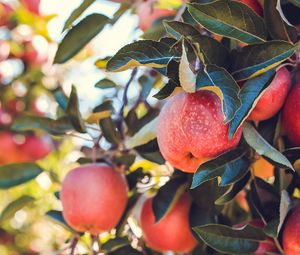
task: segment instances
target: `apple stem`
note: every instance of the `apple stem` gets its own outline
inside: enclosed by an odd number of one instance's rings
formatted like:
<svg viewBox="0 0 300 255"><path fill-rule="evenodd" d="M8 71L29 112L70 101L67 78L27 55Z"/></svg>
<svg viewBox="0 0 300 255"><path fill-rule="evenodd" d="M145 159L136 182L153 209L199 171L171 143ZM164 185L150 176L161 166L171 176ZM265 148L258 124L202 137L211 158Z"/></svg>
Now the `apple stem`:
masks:
<svg viewBox="0 0 300 255"><path fill-rule="evenodd" d="M78 243L78 238L76 237L74 237L71 243L70 247L71 251L70 249L70 254L68 255L74 255L75 254L75 250Z"/></svg>

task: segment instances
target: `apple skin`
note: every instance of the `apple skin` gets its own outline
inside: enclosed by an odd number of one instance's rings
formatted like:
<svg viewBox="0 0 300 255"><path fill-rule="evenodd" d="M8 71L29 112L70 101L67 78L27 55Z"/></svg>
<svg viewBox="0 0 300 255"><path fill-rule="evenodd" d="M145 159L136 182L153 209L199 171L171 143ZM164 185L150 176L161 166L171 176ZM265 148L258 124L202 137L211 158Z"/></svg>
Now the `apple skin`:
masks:
<svg viewBox="0 0 300 255"><path fill-rule="evenodd" d="M251 113L248 118L249 120L260 121L268 119L274 116L283 106L289 91L291 83L291 79L289 71L285 67L281 67L276 73L275 77L271 83L259 99L255 107Z"/></svg>
<svg viewBox="0 0 300 255"><path fill-rule="evenodd" d="M51 143L45 138L40 137L36 136L26 136L25 139L24 143L19 146L20 151L22 151L26 153L31 161L34 161L39 160L47 156L53 149L53 147Z"/></svg>
<svg viewBox="0 0 300 255"><path fill-rule="evenodd" d="M281 121L282 119L282 125L286 135L291 143L296 146L300 146L300 114L299 110L300 104L300 82L298 82L293 88L289 94L287 98L286 102L284 106Z"/></svg>
<svg viewBox="0 0 300 255"><path fill-rule="evenodd" d="M286 223L284 227L283 234L283 248L285 252L285 255L299 255L300 253L300 206L297 206L288 218L287 217Z"/></svg>
<svg viewBox="0 0 300 255"><path fill-rule="evenodd" d="M26 9L32 13L37 14L35 15L40 15L40 0L22 0L22 3Z"/></svg>
<svg viewBox="0 0 300 255"><path fill-rule="evenodd" d="M9 20L11 15L13 11L12 7L8 4L4 3L0 3L0 26L7 26L9 24Z"/></svg>
<svg viewBox="0 0 300 255"><path fill-rule="evenodd" d="M88 232L94 235L97 235L103 231L107 231L115 227L118 223L126 207L128 196L127 197L128 187L125 178L117 172L112 167L102 164L89 164L87 165L83 165L69 172L62 183L61 198L63 209L63 215L68 224L77 231L82 232Z"/></svg>
<svg viewBox="0 0 300 255"><path fill-rule="evenodd" d="M194 173L201 164L216 157L221 154L237 146L241 138L242 128L239 129L231 140L228 139L228 125L224 123L224 114L222 113L221 102L218 96L214 93L210 91L201 90L194 93L181 92L170 98L163 107L159 116L157 132L157 139L160 150L164 158L172 164L176 168L185 172Z"/></svg>
<svg viewBox="0 0 300 255"><path fill-rule="evenodd" d="M257 0L237 0L242 3L243 3L249 7L258 15L262 17L263 15L263 9L260 4Z"/></svg>
<svg viewBox="0 0 300 255"><path fill-rule="evenodd" d="M148 30L151 26L154 21L158 19L163 17L174 16L176 13L176 11L168 9L160 9L155 7L155 0L145 0L147 1L143 1L137 6L136 11L136 13L139 19L139 28L144 32Z"/></svg>
<svg viewBox="0 0 300 255"><path fill-rule="evenodd" d="M172 251L175 252L189 252L194 249L197 244L196 240L192 234L189 223L189 214L191 203L191 198L187 193L183 193L178 199L173 207L159 222L155 223L155 217L152 208L152 198L147 199L144 204L142 209L140 223L144 238L148 246L157 251L162 252Z"/></svg>

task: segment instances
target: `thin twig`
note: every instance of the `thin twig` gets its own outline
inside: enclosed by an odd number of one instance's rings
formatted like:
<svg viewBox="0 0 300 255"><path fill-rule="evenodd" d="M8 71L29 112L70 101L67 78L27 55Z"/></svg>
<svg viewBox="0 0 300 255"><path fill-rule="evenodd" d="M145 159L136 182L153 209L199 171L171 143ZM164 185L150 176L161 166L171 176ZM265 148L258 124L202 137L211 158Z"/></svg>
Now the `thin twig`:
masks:
<svg viewBox="0 0 300 255"><path fill-rule="evenodd" d="M78 243L78 237L74 237L71 243L70 248L71 249L69 255L74 255L75 254L75 250Z"/></svg>

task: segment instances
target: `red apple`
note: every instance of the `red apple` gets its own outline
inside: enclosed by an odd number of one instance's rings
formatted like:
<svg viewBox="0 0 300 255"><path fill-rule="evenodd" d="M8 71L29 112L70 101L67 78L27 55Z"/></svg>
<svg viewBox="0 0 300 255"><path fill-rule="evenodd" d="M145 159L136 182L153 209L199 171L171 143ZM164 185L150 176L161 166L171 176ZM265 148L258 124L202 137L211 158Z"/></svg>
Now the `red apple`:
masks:
<svg viewBox="0 0 300 255"><path fill-rule="evenodd" d="M155 223L155 217L152 208L152 198L146 200L143 206L141 216L140 223L144 238L148 246L157 251L162 252L172 251L177 253L185 253L189 252L194 249L197 244L196 240L193 236L190 229L189 220L189 214L191 203L191 199L187 193L183 193L178 199L173 207L159 222Z"/></svg>
<svg viewBox="0 0 300 255"><path fill-rule="evenodd" d="M8 4L4 3L0 3L0 26L7 26L9 22L10 17L13 11L12 7Z"/></svg>
<svg viewBox="0 0 300 255"><path fill-rule="evenodd" d="M285 67L281 67L276 73L275 77L271 83L259 99L255 107L247 119L252 120L259 121L268 119L272 117L281 109L284 104L286 97L287 97L291 82L290 72Z"/></svg>
<svg viewBox="0 0 300 255"><path fill-rule="evenodd" d="M125 209L128 199L127 194L128 188L125 178L117 172L112 167L102 164L91 164L81 166L68 173L62 184L61 197L63 208L63 215L68 224L77 231L84 232L88 232L94 235L97 235L103 231L107 231L115 227L119 221Z"/></svg>
<svg viewBox="0 0 300 255"><path fill-rule="evenodd" d="M289 140L292 144L296 146L300 146L300 110L299 112L300 106L300 82L298 82L293 88L289 94L283 109L282 118L282 125L285 132Z"/></svg>
<svg viewBox="0 0 300 255"><path fill-rule="evenodd" d="M151 26L154 21L158 19L164 17L173 16L177 13L173 10L167 9L162 9L155 7L155 0L145 0L147 1L143 1L137 6L136 11L137 16L138 14L139 22L139 28L144 32L148 30Z"/></svg>
<svg viewBox="0 0 300 255"><path fill-rule="evenodd" d="M27 10L37 15L40 15L40 0L22 0L22 3Z"/></svg>
<svg viewBox="0 0 300 255"><path fill-rule="evenodd" d="M158 145L163 156L168 161L175 167L185 172L195 172L200 165L205 162L216 157L221 154L236 147L240 140L242 131L240 128L231 140L228 139L228 125L224 123L224 115L222 111L221 101L215 93L209 91L201 90L195 93L189 93L181 92L169 99L162 109L159 116L157 134Z"/></svg>
<svg viewBox="0 0 300 255"><path fill-rule="evenodd" d="M291 215L286 219L286 223L283 230L283 248L285 252L285 255L299 255L300 253L300 206L297 206L293 211Z"/></svg>
<svg viewBox="0 0 300 255"><path fill-rule="evenodd" d="M237 0L242 3L243 3L249 7L255 12L256 12L256 14L262 17L263 15L263 10L260 4L257 0Z"/></svg>

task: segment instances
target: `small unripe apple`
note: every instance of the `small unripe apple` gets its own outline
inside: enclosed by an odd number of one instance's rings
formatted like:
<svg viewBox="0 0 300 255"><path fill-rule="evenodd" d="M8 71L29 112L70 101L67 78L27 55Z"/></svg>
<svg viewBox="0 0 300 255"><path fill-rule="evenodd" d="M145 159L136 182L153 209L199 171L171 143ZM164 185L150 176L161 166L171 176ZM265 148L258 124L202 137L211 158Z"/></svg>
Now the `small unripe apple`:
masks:
<svg viewBox="0 0 300 255"><path fill-rule="evenodd" d="M291 78L289 72L284 66L277 71L275 76L272 82L261 96L258 101L255 107L247 119L251 120L260 121L268 119L272 117L281 109L284 104L286 97L287 97L291 82Z"/></svg>
<svg viewBox="0 0 300 255"><path fill-rule="evenodd" d="M0 3L0 26L7 26L9 22L10 17L13 11L12 7L8 4L4 3Z"/></svg>
<svg viewBox="0 0 300 255"><path fill-rule="evenodd" d="M40 0L22 0L22 3L27 10L37 15L40 15Z"/></svg>
<svg viewBox="0 0 300 255"><path fill-rule="evenodd" d="M61 197L63 208L63 215L68 224L77 231L82 232L88 232L94 235L98 235L99 233L113 229L118 223L126 207L128 196L127 197L128 188L126 180L116 170L109 166L102 164L90 164L88 165L83 165L69 172L64 180L62 184Z"/></svg>
<svg viewBox="0 0 300 255"><path fill-rule="evenodd" d="M296 255L300 254L300 206L297 206L291 214L286 220L286 223L283 230L283 247L285 254L286 255Z"/></svg>
<svg viewBox="0 0 300 255"><path fill-rule="evenodd" d="M262 17L263 15L263 10L260 4L257 0L237 0L242 3L243 3L249 7L255 12L256 12L256 14Z"/></svg>
<svg viewBox="0 0 300 255"><path fill-rule="evenodd" d="M152 198L147 199L144 204L142 209L140 223L144 238L148 246L157 251L162 252L172 251L175 252L185 253L189 252L194 249L197 244L197 242L191 232L189 222L189 214L191 203L191 198L187 193L183 193L178 199L171 210L162 218L159 222L155 223L155 218L152 207Z"/></svg>
<svg viewBox="0 0 300 255"><path fill-rule="evenodd" d="M147 1L143 1L137 6L136 11L136 13L139 19L139 28L144 32L148 30L151 26L154 21L158 19L163 17L174 16L176 13L176 11L169 9L162 9L155 7L155 0L145 0Z"/></svg>
<svg viewBox="0 0 300 255"><path fill-rule="evenodd" d="M221 101L217 95L210 91L201 90L194 93L189 93L181 92L170 98L163 107L159 116L157 132L157 139L160 150L165 159L171 163L174 167L186 172L194 173L201 164L218 156L223 153L236 147L240 140L242 131L240 128L230 141L228 137L228 131L229 125L224 123L224 115L222 111Z"/></svg>
<svg viewBox="0 0 300 255"><path fill-rule="evenodd" d="M300 82L298 82L293 88L289 94L287 98L286 102L284 106L281 121L282 119L282 125L286 135L291 143L296 146L300 146L300 110L299 112L300 106Z"/></svg>

